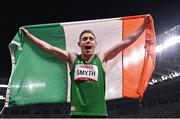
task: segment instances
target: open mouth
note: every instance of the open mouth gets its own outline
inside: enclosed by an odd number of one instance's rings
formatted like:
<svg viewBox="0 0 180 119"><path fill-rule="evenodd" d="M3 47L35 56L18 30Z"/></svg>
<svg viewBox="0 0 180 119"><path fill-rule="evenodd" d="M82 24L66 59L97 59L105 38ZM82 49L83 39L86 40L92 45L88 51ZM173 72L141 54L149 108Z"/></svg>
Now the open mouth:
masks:
<svg viewBox="0 0 180 119"><path fill-rule="evenodd" d="M93 47L89 45L86 45L84 48L87 50L91 49Z"/></svg>

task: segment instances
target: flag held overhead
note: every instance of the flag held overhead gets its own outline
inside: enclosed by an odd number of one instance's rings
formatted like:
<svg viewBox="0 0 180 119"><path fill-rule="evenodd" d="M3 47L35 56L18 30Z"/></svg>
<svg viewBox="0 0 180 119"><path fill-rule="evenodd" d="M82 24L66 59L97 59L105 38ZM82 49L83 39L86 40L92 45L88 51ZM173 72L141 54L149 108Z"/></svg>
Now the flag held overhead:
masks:
<svg viewBox="0 0 180 119"><path fill-rule="evenodd" d="M50 54L45 52L29 41L25 39L22 33L19 30L10 44L9 43L9 48L11 56L12 62L12 69L7 92L6 99L6 106L14 106L29 105L41 103L57 103L70 101L69 98L70 90L69 69L68 65L64 62L59 61L57 58ZM105 96L107 100L110 100L120 98L138 98L142 97L144 92L147 87L149 81L153 71L155 67L155 49L156 41L153 20L151 16L151 23L136 41L130 46L117 55L114 59L108 61L106 72L106 92ZM52 45L64 50L80 53L80 50L77 45L80 33L86 29L90 29L96 34L96 38L98 43L96 50L96 52L107 49L109 47L123 40L130 34L134 32L143 22L146 15L137 15L135 16L131 16L115 18L105 19L91 20L71 22L59 23L40 24L36 25L31 25L23 26L30 32L42 40ZM152 42L147 45L147 39Z"/></svg>

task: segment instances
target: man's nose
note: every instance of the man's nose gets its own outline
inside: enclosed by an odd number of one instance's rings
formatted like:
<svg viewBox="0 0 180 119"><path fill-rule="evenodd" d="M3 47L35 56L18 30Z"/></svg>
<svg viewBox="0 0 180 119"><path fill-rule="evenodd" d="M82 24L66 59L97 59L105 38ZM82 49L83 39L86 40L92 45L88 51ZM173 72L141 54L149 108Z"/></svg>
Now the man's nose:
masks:
<svg viewBox="0 0 180 119"><path fill-rule="evenodd" d="M86 41L86 42L90 42L91 41L89 37Z"/></svg>

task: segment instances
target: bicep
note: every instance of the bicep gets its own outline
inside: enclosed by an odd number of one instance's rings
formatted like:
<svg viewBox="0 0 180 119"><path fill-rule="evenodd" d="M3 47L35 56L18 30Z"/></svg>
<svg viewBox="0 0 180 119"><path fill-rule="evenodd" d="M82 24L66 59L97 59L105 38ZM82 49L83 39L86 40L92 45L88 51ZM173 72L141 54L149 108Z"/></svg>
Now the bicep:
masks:
<svg viewBox="0 0 180 119"><path fill-rule="evenodd" d="M109 60L113 58L119 54L119 53L130 45L130 41L131 40L128 39L124 40L114 45L108 49L104 51L104 59L108 61Z"/></svg>
<svg viewBox="0 0 180 119"><path fill-rule="evenodd" d="M59 60L67 62L70 62L70 54L66 51L59 48L53 46L51 49L51 53L59 59Z"/></svg>
<svg viewBox="0 0 180 119"><path fill-rule="evenodd" d="M104 54L104 60L108 61L109 60L113 58L117 55L119 54L117 53L120 53L122 51L123 47L123 42L121 42L119 43L114 45L106 50L105 50L103 54Z"/></svg>

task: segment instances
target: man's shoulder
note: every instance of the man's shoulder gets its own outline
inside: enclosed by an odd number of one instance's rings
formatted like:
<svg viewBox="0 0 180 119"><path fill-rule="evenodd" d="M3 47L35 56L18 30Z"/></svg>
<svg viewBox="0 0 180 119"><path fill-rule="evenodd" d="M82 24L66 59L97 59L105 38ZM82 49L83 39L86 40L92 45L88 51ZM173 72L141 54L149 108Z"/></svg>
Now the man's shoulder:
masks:
<svg viewBox="0 0 180 119"><path fill-rule="evenodd" d="M66 51L70 54L68 55L77 56L77 53L72 51Z"/></svg>
<svg viewBox="0 0 180 119"><path fill-rule="evenodd" d="M100 59L102 62L104 57L104 52L100 51L101 52L97 52L96 54Z"/></svg>
<svg viewBox="0 0 180 119"><path fill-rule="evenodd" d="M78 54L72 51L68 51L69 59L70 59L70 63L73 63L77 57L78 55Z"/></svg>

